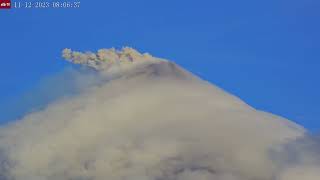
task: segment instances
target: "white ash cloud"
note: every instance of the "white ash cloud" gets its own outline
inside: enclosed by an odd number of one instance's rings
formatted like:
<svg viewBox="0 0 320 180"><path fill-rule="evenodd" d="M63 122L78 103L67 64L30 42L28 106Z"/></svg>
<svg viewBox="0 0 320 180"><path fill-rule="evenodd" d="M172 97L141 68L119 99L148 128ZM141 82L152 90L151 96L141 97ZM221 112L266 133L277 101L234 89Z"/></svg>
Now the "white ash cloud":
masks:
<svg viewBox="0 0 320 180"><path fill-rule="evenodd" d="M306 131L301 127L287 120L271 114L255 110L237 98L204 81L193 78L181 78L192 74L181 72L177 66L165 61L158 62L148 66L137 66L133 69L121 72L123 77L113 77L103 83L95 84L75 96L57 101L40 111L29 114L20 120L0 128L0 180L58 180L62 179L75 180L232 180L319 180L320 159L314 158L320 151L319 139L306 136ZM97 74L97 78L108 79L110 73ZM73 62L91 65L70 55Z"/></svg>
<svg viewBox="0 0 320 180"><path fill-rule="evenodd" d="M103 69L107 69L114 66L118 66L140 62L155 60L157 58L153 58L150 54L146 53L142 54L135 50L135 49L129 47L125 47L120 50L116 50L115 48L105 49L101 49L96 52L97 53L90 52L86 52L84 53L76 51L72 51L72 50L67 48L62 51L62 57L71 62L77 64L81 64L86 65L95 69L99 70Z"/></svg>

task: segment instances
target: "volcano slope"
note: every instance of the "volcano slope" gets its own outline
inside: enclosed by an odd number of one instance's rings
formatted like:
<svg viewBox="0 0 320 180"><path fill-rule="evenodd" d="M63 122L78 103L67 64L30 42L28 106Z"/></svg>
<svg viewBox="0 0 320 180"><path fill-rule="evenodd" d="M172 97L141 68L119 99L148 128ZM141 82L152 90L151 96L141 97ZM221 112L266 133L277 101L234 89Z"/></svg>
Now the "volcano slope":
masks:
<svg viewBox="0 0 320 180"><path fill-rule="evenodd" d="M300 126L281 117L254 109L236 97L197 77L172 62L145 54L141 54L132 48L124 48L121 50L103 49L95 53L83 53L65 49L62 56L70 62L84 66L94 71L95 77L98 81L85 88L79 93L73 96L61 98L51 103L41 110L27 114L22 118L0 128L0 180L299 180L319 180L319 160L315 156L320 152L317 138L309 137L305 129Z"/></svg>

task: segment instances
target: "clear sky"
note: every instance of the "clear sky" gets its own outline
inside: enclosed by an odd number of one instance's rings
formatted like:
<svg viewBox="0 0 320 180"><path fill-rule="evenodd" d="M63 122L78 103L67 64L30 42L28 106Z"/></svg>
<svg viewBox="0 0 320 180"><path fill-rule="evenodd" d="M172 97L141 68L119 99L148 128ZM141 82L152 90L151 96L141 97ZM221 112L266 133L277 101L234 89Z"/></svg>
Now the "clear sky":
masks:
<svg viewBox="0 0 320 180"><path fill-rule="evenodd" d="M90 50L94 51L100 48L131 46L143 52L149 52L153 55L169 59L207 80L234 94L256 108L283 116L301 124L314 132L320 130L320 0L271 0L265 1L249 0L157 0L78 0L82 2L80 8L70 9L22 9L0 10L0 48L1 58L0 73L0 103L4 106L13 98L29 90L38 83L40 79L60 71L69 65L59 59L61 50L66 47L81 51ZM2 107L0 113L0 122L9 121L5 113Z"/></svg>

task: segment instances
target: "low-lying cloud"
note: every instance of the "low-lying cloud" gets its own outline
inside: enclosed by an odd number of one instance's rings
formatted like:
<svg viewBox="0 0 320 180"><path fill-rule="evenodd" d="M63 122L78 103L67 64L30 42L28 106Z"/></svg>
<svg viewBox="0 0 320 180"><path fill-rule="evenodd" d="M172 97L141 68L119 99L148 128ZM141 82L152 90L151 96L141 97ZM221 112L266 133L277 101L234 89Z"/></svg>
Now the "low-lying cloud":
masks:
<svg viewBox="0 0 320 180"><path fill-rule="evenodd" d="M77 180L233 180L319 180L320 159L316 156L320 153L319 138L308 136L306 130L290 121L274 115L256 110L235 97L204 81L194 78L185 78L192 75L181 71L179 67L169 62L154 58L147 66L148 62L121 71L121 76L110 77L110 73L97 73L95 78L103 80L91 85L76 95L55 101L43 109L26 115L21 119L0 128L0 180L56 180L60 179ZM84 58L69 50L64 50L63 56L73 62L88 65L91 60L91 55ZM104 71L106 66L102 68L89 65L98 71ZM111 64L118 64L121 58ZM109 62L109 55L105 61ZM95 58L102 57L96 54Z"/></svg>

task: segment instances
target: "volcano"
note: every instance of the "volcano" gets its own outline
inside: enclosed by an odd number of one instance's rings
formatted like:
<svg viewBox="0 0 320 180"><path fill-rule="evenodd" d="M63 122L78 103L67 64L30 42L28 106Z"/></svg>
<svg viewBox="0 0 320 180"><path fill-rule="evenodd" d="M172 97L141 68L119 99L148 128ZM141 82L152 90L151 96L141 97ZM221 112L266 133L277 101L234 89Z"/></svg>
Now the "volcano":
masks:
<svg viewBox="0 0 320 180"><path fill-rule="evenodd" d="M297 172L295 167L310 174L310 180L314 180L318 164L304 161L291 168L283 154L284 145L305 136L306 129L284 118L254 109L238 98L205 81L170 61L140 53L132 48L124 48L121 50L103 49L95 53L89 52L83 53L65 49L62 56L69 61L92 70L100 81L85 89L75 96L60 99L48 105L45 109L25 115L23 118L0 128L0 180L162 180L293 180L292 175ZM294 175L294 178L302 178L307 176Z"/></svg>

